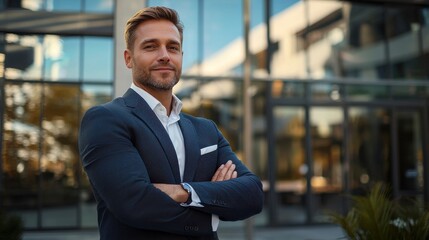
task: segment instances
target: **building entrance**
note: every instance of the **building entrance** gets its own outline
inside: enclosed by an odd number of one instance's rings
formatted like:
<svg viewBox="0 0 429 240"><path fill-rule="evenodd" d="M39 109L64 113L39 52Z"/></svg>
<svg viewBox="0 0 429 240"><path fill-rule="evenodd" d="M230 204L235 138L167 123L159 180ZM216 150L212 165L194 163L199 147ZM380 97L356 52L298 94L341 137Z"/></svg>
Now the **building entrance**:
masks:
<svg viewBox="0 0 429 240"><path fill-rule="evenodd" d="M268 196L270 225L288 225L329 222L326 212L333 211L343 213L351 206L346 194L364 194L375 182L382 182L391 185L393 197L411 196L423 200L428 187L425 183L424 166L429 160L425 149L429 147L424 133L428 127L425 105L419 108L417 103L409 106L396 107L393 103L364 105L351 104L307 105L295 105L279 104L272 107L273 134L274 144L269 151L273 150L275 180L274 184L275 194L271 192Z"/></svg>

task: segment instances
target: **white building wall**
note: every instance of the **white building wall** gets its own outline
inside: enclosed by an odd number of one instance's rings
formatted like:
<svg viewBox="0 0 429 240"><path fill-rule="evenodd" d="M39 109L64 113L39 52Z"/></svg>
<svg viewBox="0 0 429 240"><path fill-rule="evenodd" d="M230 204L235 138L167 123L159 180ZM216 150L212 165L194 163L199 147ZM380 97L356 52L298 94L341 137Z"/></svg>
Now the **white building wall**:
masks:
<svg viewBox="0 0 429 240"><path fill-rule="evenodd" d="M146 6L146 0L116 0L116 4L114 16L114 41L115 45L114 58L115 58L114 63L114 97L122 96L125 92L130 86L132 79L131 70L126 67L123 55L125 48L124 31L125 25L128 19L133 15L140 9Z"/></svg>

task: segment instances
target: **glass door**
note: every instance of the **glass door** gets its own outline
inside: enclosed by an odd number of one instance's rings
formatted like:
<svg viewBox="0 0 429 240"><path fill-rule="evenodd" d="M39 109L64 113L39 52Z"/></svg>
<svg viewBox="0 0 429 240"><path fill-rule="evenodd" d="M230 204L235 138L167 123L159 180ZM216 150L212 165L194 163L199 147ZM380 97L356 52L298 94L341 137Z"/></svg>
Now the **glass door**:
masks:
<svg viewBox="0 0 429 240"><path fill-rule="evenodd" d="M307 221L306 190L306 176L308 169L305 156L305 111L303 107L278 106L273 109L275 147L274 145L276 164L276 187L275 185L277 208L275 213L278 222L284 224L302 224Z"/></svg>
<svg viewBox="0 0 429 240"><path fill-rule="evenodd" d="M423 173L423 134L421 118L421 111L410 109L399 109L394 112L395 120L394 138L396 141L395 146L397 166L395 170L397 175L396 190L401 196L406 195L413 195L422 194L424 182Z"/></svg>

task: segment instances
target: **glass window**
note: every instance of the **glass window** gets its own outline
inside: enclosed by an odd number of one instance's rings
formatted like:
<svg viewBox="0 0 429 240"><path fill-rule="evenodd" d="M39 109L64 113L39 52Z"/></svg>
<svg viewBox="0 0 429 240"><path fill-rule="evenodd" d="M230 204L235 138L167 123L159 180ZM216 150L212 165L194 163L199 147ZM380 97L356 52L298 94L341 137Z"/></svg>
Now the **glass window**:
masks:
<svg viewBox="0 0 429 240"><path fill-rule="evenodd" d="M88 82L92 81L99 82L109 82L113 81L113 43L112 38L107 38L85 37L83 43L84 41L83 67L83 80Z"/></svg>
<svg viewBox="0 0 429 240"><path fill-rule="evenodd" d="M16 79L35 80L39 80L42 78L43 60L43 38L35 35L26 35L6 34L5 59L5 75L6 79Z"/></svg>
<svg viewBox="0 0 429 240"><path fill-rule="evenodd" d="M342 212L343 200L339 193L341 193L343 188L343 173L342 169L343 157L343 112L341 108L313 107L310 111L311 129L313 174L311 182L316 209L314 220L316 222L329 222L326 212L333 211Z"/></svg>
<svg viewBox="0 0 429 240"><path fill-rule="evenodd" d="M47 35L43 37L43 47L44 69L44 76L45 80L57 81L61 80L74 81L78 81L80 76L80 44L81 40L80 37L69 37L53 35Z"/></svg>
<svg viewBox="0 0 429 240"><path fill-rule="evenodd" d="M86 112L89 108L93 106L102 104L107 102L111 100L113 93L113 86L111 85L92 85L86 84L82 86L81 105L81 115Z"/></svg>
<svg viewBox="0 0 429 240"><path fill-rule="evenodd" d="M79 115L79 87L67 85L55 85L51 84L46 86L44 92L44 115L42 123L43 130L42 155L40 163L41 169L41 177L42 209L42 227L71 227L77 225L78 182L79 171L81 166L78 154L76 150L78 129L80 120Z"/></svg>
<svg viewBox="0 0 429 240"><path fill-rule="evenodd" d="M61 80L76 81L79 79L80 37L67 37L55 35L35 36L37 35L25 35L7 34L6 37L7 44L5 50L5 79L42 80L42 76L45 80L56 81Z"/></svg>
<svg viewBox="0 0 429 240"><path fill-rule="evenodd" d="M353 107L348 110L349 120L348 124L349 128L349 133L348 138L350 157L350 186L352 193L359 194L369 186L379 181L387 182L391 182L391 115L386 109L375 109L359 107Z"/></svg>
<svg viewBox="0 0 429 240"><path fill-rule="evenodd" d="M114 0L85 0L84 3L84 11L87 12L110 13L113 12L114 2Z"/></svg>
<svg viewBox="0 0 429 240"><path fill-rule="evenodd" d="M305 125L305 113L304 108L283 106L274 108L273 115L275 139L275 148L276 170L277 168L276 190L278 197L278 209L276 209L279 221L283 223L304 223L306 220L306 205L304 200L307 193L306 188L306 177L308 166L306 163L305 146L305 136L306 132Z"/></svg>
<svg viewBox="0 0 429 240"><path fill-rule="evenodd" d="M25 227L37 227L37 208L39 196L38 186L40 169L39 167L40 153L39 143L42 135L40 130L41 98L41 93L42 89L40 84L5 84L5 100L4 119L2 155L3 185L6 190L2 200L3 208L16 212L23 219Z"/></svg>
<svg viewBox="0 0 429 240"><path fill-rule="evenodd" d="M44 10L51 11L69 11L78 12L80 11L82 7L81 5L82 1L59 0L44 0Z"/></svg>
<svg viewBox="0 0 429 240"><path fill-rule="evenodd" d="M419 191L423 190L423 150L421 118L419 111L407 110L397 111L396 117L397 125L396 133L398 141L397 146L399 165L399 188L403 191Z"/></svg>
<svg viewBox="0 0 429 240"><path fill-rule="evenodd" d="M392 70L392 78L401 79L421 79L425 78L425 71L426 71L422 56L421 33L423 25L422 19L424 18L422 11L415 7L407 6L403 6L401 7L390 7L386 9L386 33L389 49L389 59Z"/></svg>

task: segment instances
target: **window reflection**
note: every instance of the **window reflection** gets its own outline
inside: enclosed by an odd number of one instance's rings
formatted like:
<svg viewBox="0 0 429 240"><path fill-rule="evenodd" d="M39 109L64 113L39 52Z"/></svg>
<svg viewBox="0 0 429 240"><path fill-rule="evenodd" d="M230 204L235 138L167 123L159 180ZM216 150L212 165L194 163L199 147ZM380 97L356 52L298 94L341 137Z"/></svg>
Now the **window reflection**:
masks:
<svg viewBox="0 0 429 240"><path fill-rule="evenodd" d="M113 79L113 42L111 38L99 38L85 37L83 43L84 41L83 68L83 81L87 82L91 81L100 82L111 82Z"/></svg>
<svg viewBox="0 0 429 240"><path fill-rule="evenodd" d="M349 109L349 134L348 138L350 153L350 164L351 188L354 193L359 193L367 186L379 181L390 182L391 156L390 130L391 126L391 116L386 109L375 109L354 107Z"/></svg>
<svg viewBox="0 0 429 240"><path fill-rule="evenodd" d="M40 84L5 84L5 100L2 157L3 185L6 190L2 198L3 207L7 209L29 209L37 207L39 194L38 190L39 162L39 143L41 135L39 123L41 110L40 106L42 89ZM24 221L26 227L37 227L37 217L35 212L31 211L22 211L18 213Z"/></svg>
<svg viewBox="0 0 429 240"><path fill-rule="evenodd" d="M107 102L110 100L113 93L113 87L110 85L94 85L86 84L82 86L81 105L81 116L85 112L92 106L99 105L103 103Z"/></svg>
<svg viewBox="0 0 429 240"><path fill-rule="evenodd" d="M77 142L77 136L79 124L79 86L52 85L45 86L44 93L44 115L42 123L43 135L42 149L40 162L41 170L41 179L42 207L46 207L42 212L42 224L44 227L75 226L77 223L78 184L78 179L80 168L80 163L78 154L76 150Z"/></svg>
<svg viewBox="0 0 429 240"><path fill-rule="evenodd" d="M339 108L314 107L310 109L311 131L313 175L311 179L311 183L315 198L316 205L315 222L330 222L326 216L326 211L331 210L341 211L342 204L341 197L338 193L342 192L343 185L342 180L343 175L342 166L343 158L342 154L343 150L343 110Z"/></svg>
<svg viewBox="0 0 429 240"><path fill-rule="evenodd" d="M21 8L30 10L35 11L46 11L69 12L80 12L82 9L86 12L112 12L113 8L113 0L81 0L77 1L63 0L16 0L12 1L6 1L6 6L9 8Z"/></svg>
<svg viewBox="0 0 429 240"><path fill-rule="evenodd" d="M305 161L305 142L304 140L306 131L304 121L305 123L304 109L293 107L276 107L273 112L274 116L275 148L276 170L277 168L276 190L278 193L279 202L280 206L278 210L279 217L282 222L293 223L301 223L305 222L305 204L303 200L306 192L306 175L308 172L308 167Z"/></svg>
<svg viewBox="0 0 429 240"><path fill-rule="evenodd" d="M45 80L57 81L59 80L78 81L79 77L79 72L80 66L79 62L80 58L80 37L64 37L53 35L47 35L43 37L43 41L44 71L44 76Z"/></svg>

